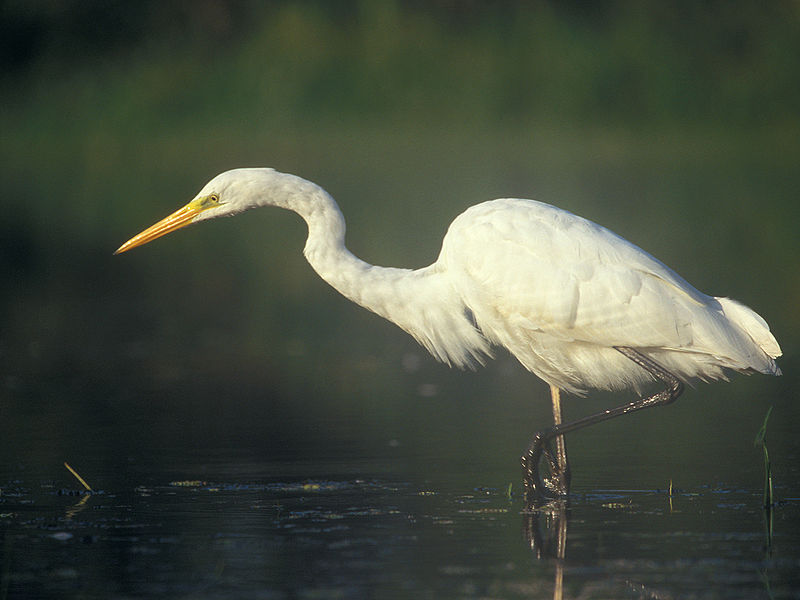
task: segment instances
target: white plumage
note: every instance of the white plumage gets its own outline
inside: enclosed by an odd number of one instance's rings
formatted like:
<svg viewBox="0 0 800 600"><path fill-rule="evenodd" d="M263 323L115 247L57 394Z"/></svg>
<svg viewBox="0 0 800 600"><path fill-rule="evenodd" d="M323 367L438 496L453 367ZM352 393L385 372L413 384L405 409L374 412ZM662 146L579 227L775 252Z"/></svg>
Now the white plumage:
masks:
<svg viewBox="0 0 800 600"><path fill-rule="evenodd" d="M597 224L550 205L525 199L499 199L472 206L454 220L445 236L438 261L417 271L373 266L352 255L345 247L345 221L335 201L319 186L298 177L263 168L230 170L212 179L189 204L128 241L117 252L123 252L190 223L271 205L295 211L309 224L304 254L318 274L346 297L393 322L413 336L439 360L460 367L482 363L495 345L505 347L529 370L555 388L581 395L592 389L638 389L658 375L657 365L683 380L724 378L727 370L780 375L775 359L782 353L766 322L755 312L734 300L709 296L698 291L668 267L638 247ZM648 366L636 356L642 355L658 364ZM633 354L616 350L621 347L634 349ZM671 399L681 392L675 387Z"/></svg>
<svg viewBox="0 0 800 600"><path fill-rule="evenodd" d="M530 200L499 199L474 206L455 219L445 237L439 263L443 263L461 298L474 315L478 327L492 343L505 346L524 366L552 385L581 395L590 388L613 389L640 385L651 378L648 373L613 349L618 345L635 348L681 378L714 379L724 377L724 369L779 374L774 360L781 352L766 323L754 311L730 299L710 297L698 291L668 267L638 247L601 226L553 206Z"/></svg>
<svg viewBox="0 0 800 600"><path fill-rule="evenodd" d="M345 221L333 198L313 182L265 168L227 170L210 181L189 205L127 242L117 252L126 251L186 224L270 205L293 210L307 221L309 233L304 252L313 269L344 296L402 327L442 362L461 367L482 363L494 344L506 347L525 367L551 385L579 395L592 388L615 389L637 387L652 378L647 372L613 349L625 345L638 350L684 380L724 378L726 370L780 374L774 360L782 353L764 320L752 310L732 300L704 295L651 255L607 229L567 211L537 201L521 199L498 199L472 206L454 220L444 238L440 255L433 265L417 270L377 267L360 260L345 249Z"/></svg>

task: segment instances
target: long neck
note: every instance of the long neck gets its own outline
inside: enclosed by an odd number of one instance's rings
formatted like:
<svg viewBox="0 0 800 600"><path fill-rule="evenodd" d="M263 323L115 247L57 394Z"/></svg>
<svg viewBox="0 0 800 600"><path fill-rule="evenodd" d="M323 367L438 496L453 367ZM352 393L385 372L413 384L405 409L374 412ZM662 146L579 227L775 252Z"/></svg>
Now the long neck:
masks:
<svg viewBox="0 0 800 600"><path fill-rule="evenodd" d="M345 220L336 202L325 190L313 183L291 175L282 175L292 180L292 184L284 187L285 197L275 203L297 213L307 222L308 236L304 249L304 255L316 272L328 283L347 298L389 319L380 309L384 301L384 287L374 285L374 279L382 279L378 274L391 274L397 279L403 279L410 271L376 267L356 257L345 247Z"/></svg>
<svg viewBox="0 0 800 600"><path fill-rule="evenodd" d="M439 360L459 366L471 366L489 355L489 344L469 320L466 307L440 266L435 263L423 269L415 270L374 266L354 256L345 246L345 220L334 199L320 187L296 177L296 181L291 194L277 204L300 214L308 225L308 236L304 250L305 257L321 278L350 300L391 321L412 335Z"/></svg>
<svg viewBox="0 0 800 600"><path fill-rule="evenodd" d="M305 257L321 278L350 300L396 323L403 312L402 308L414 303L415 290L425 278L425 269L419 271L376 266L362 260L351 253L345 246L345 220L336 202L320 187L319 191L308 212L299 212L308 224L308 236L304 250Z"/></svg>

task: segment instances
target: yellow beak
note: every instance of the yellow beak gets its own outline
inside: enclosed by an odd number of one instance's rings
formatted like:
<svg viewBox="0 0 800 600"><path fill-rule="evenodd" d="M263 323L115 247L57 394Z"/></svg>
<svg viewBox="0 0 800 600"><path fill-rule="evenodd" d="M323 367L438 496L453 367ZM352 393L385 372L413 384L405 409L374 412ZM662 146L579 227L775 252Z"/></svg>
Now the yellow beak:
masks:
<svg viewBox="0 0 800 600"><path fill-rule="evenodd" d="M218 198L215 194L194 200L135 236L118 248L114 254L119 254L148 243L153 240L190 224L199 213L218 205Z"/></svg>

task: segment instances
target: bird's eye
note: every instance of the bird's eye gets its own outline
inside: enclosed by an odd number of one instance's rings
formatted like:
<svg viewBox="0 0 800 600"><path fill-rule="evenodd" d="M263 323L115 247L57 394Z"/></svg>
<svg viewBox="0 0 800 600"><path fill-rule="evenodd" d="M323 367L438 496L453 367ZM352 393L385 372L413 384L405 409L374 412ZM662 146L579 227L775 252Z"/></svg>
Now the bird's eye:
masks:
<svg viewBox="0 0 800 600"><path fill-rule="evenodd" d="M195 208L201 210L205 210L217 207L221 204L220 197L218 193L213 193L206 195L202 196L193 201L192 204Z"/></svg>
<svg viewBox="0 0 800 600"><path fill-rule="evenodd" d="M200 206L204 209L212 208L220 204L219 194L214 193L205 196L199 199Z"/></svg>

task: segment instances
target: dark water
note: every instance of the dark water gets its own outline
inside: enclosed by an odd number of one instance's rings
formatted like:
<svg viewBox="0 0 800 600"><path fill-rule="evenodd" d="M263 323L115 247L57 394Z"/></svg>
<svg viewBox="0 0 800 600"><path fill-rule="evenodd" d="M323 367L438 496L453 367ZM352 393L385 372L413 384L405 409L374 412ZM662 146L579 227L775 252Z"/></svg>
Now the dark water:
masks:
<svg viewBox="0 0 800 600"><path fill-rule="evenodd" d="M626 424L576 436L571 446L576 482L571 501L529 515L523 512L515 454L492 456L463 447L449 453L404 434L374 451L343 441L267 448L255 445L250 437L221 439L206 422L207 436L189 432L189 416L169 422L175 428L172 442L152 437L149 411L129 409L120 423L101 410L90 427L61 443L61 458L74 457L73 465L95 490L91 495L42 445L48 445L47 416L29 415L30 430L7 432L5 446L19 449L0 474L0 598L441 598L796 598L800 592L800 498L795 455L782 446L774 449L778 505L773 510L771 536L762 506L761 457L749 440L697 441L694 463L641 452L642 439L625 441ZM441 397L408 408L420 420L441 419ZM653 417L658 444L668 453L672 427L659 422L665 412ZM716 452L744 452L732 470L720 469ZM675 465L691 469L708 480L727 474L732 480L698 484ZM514 403L496 410L498 420L521 420ZM662 488L641 488L630 483L655 478L665 482ZM667 481L674 476L688 480L690 488L676 484L670 497ZM633 428L647 432L648 422L641 418ZM226 417L218 415L217 424L224 429ZM488 416L482 425L497 427Z"/></svg>
<svg viewBox="0 0 800 600"><path fill-rule="evenodd" d="M522 516L518 499L509 499L504 490L481 488L466 490L442 489L403 481L337 478L252 483L233 481L182 481L81 495L78 490L14 481L3 487L3 597L219 597L242 598L327 597L557 597L560 586L564 597L677 598L797 598L800 537L797 528L797 498L776 508L773 544L768 548L758 494L748 490L709 488L689 492L634 490L597 490L578 495L561 512ZM559 543L564 545L564 559L559 558Z"/></svg>

